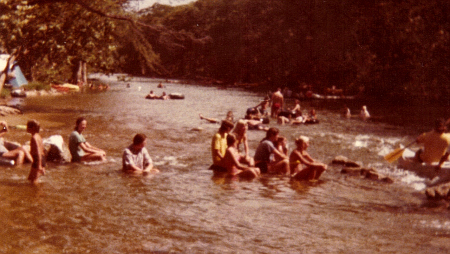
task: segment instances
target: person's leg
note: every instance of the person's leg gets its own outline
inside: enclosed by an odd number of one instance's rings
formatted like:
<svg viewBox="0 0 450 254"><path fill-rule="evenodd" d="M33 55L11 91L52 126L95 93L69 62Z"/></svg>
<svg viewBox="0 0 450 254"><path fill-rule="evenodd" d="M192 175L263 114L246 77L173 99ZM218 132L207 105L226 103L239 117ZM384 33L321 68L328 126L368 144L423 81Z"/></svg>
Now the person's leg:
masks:
<svg viewBox="0 0 450 254"><path fill-rule="evenodd" d="M314 179L317 180L319 179L321 175L327 168L327 166L325 165L323 166L318 166L315 168L315 172Z"/></svg>
<svg viewBox="0 0 450 254"><path fill-rule="evenodd" d="M102 153L89 153L91 154L87 154L82 157L81 156L81 161L106 161L106 156Z"/></svg>
<svg viewBox="0 0 450 254"><path fill-rule="evenodd" d="M307 167L305 168L299 172L292 176L292 180L293 179L301 181L306 180L310 180L314 178L314 171L311 167Z"/></svg>
<svg viewBox="0 0 450 254"><path fill-rule="evenodd" d="M275 162L269 165L269 171L270 173L281 174L285 174L289 175L290 173L289 164L289 160L285 159L277 162Z"/></svg>
<svg viewBox="0 0 450 254"><path fill-rule="evenodd" d="M25 151L24 153L23 149L18 148L14 150L13 150L3 153L2 157L10 159L15 160L15 165L22 165L24 161L25 155Z"/></svg>

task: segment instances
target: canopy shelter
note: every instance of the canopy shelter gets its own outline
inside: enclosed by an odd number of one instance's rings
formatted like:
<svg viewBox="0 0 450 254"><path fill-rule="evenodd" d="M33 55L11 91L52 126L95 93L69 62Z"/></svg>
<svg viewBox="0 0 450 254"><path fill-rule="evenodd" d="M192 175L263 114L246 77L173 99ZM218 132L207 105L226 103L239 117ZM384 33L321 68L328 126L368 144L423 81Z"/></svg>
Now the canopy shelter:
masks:
<svg viewBox="0 0 450 254"><path fill-rule="evenodd" d="M10 85L14 88L20 87L20 86L28 84L28 83L20 68L17 63L18 62L15 62L9 66L7 70L8 73L6 83ZM6 54L0 54L0 74L4 71L8 61L10 55Z"/></svg>

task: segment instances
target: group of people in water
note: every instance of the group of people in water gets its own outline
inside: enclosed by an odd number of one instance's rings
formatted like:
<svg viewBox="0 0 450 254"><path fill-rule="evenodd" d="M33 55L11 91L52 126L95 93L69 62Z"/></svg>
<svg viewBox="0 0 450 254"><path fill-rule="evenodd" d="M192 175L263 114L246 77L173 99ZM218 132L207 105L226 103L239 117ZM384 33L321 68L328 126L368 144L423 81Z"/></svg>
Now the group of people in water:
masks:
<svg viewBox="0 0 450 254"><path fill-rule="evenodd" d="M273 127L266 130L266 136L259 144L252 158L249 154L247 130L248 126L247 120L241 119L235 124L228 120L223 120L218 131L212 138L211 149L213 163L210 169L219 172L225 172L230 176L237 176L245 178L254 178L258 177L263 173L286 175L298 180L317 180L323 172L327 169L327 165L312 158L307 151L309 144L309 138L305 136L300 136L295 140L296 148L288 155L287 143L287 139L279 135L279 129ZM244 150L244 154L240 153L239 148L242 143Z"/></svg>
<svg viewBox="0 0 450 254"><path fill-rule="evenodd" d="M10 142L6 142L3 137L9 130L7 123L4 121L0 121L0 157L4 159L13 160L15 165L19 166L26 162L31 162L31 169L28 178L33 184L37 183L40 176L45 174L46 158L43 141L40 135L40 125L38 121L34 120L29 120L26 127L27 132L31 134L30 146L21 146ZM152 174L157 173L160 171L153 167L153 162L146 148L147 138L145 134L135 134L132 144L125 148L122 155L122 170L127 173L134 174ZM82 133L87 128L87 121L84 117L80 117L76 121L75 127L69 137L69 149L71 156L71 162L86 162L95 161L106 162L106 151L94 146L87 142Z"/></svg>
<svg viewBox="0 0 450 254"><path fill-rule="evenodd" d="M31 120L27 122L26 131L31 134L30 144L29 148L12 143L6 142L3 137L9 131L9 127L5 121L0 121L0 157L5 158L3 159L13 160L15 165L22 165L26 161L32 162L28 180L33 183L37 183L39 176L45 174L46 158L44 152L44 147L42 139L39 133L40 131L40 124L35 120Z"/></svg>

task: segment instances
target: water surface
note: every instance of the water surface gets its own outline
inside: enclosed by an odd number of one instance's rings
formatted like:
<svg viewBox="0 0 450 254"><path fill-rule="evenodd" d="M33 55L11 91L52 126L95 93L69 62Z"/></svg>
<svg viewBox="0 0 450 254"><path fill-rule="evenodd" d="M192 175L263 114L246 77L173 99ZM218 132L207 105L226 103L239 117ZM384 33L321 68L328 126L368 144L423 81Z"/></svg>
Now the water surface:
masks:
<svg viewBox="0 0 450 254"><path fill-rule="evenodd" d="M78 116L85 116L89 125L83 134L90 143L107 150L108 164L62 164L49 163L46 175L42 177L37 187L30 186L26 180L30 164L17 168L3 168L0 177L0 240L0 253L275 253L444 253L450 250L450 212L437 203L427 201L423 192L425 180L385 162L382 156L400 144L408 144L419 132L415 129L395 126L376 121L363 122L356 118L348 120L340 117L338 108L312 103L301 103L304 110L316 107L321 124L304 126L279 126L273 123L289 141L290 151L294 148L294 138L301 134L311 137L310 154L328 164L338 154L375 168L395 180L391 184L340 174L340 166L331 165L318 183L290 182L288 178L266 176L254 181L240 181L215 177L207 168L211 163L210 142L219 125L200 120L198 114L222 119L230 109L238 117L243 117L247 107L257 105L264 95L240 90L170 83L159 80L141 79L131 82L130 88L112 78L110 91L48 97L27 98L23 104L24 115L4 118L13 126L34 118L40 121L43 129L41 136L62 135L66 142ZM144 133L149 137L148 150L161 174L149 178L128 176L121 173L121 154L136 133ZM162 91L183 93L187 99L163 101L143 99L150 89L161 95ZM259 131L249 131L251 155L266 133ZM23 131L13 128L6 138L24 143L31 137ZM161 81L168 87L161 89L156 87ZM354 112L360 106L355 101ZM423 131L429 127L424 123Z"/></svg>

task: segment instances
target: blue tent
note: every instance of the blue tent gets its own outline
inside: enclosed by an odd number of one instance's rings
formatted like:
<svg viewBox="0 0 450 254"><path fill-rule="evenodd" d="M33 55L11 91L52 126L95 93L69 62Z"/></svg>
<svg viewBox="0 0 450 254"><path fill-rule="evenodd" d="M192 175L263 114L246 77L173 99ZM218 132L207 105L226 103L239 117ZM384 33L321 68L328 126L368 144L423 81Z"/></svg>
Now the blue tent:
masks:
<svg viewBox="0 0 450 254"><path fill-rule="evenodd" d="M12 87L19 87L28 84L28 83L20 68L17 63L16 61L13 65L8 68L8 75L9 77L7 81ZM2 73L6 66L7 62L9 58L9 55L5 54L1 54L3 55L0 55L0 73Z"/></svg>

